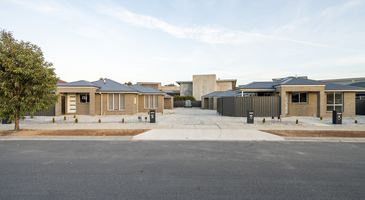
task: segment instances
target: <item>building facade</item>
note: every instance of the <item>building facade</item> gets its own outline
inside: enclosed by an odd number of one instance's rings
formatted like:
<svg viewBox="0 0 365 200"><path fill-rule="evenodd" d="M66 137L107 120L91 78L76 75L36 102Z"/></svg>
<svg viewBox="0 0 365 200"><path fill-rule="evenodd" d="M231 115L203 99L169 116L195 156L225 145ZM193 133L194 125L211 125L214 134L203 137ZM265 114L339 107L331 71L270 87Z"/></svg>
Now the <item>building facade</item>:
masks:
<svg viewBox="0 0 365 200"><path fill-rule="evenodd" d="M93 82L83 81L78 81L66 83L58 83L57 88L58 100L55 106L55 115L65 115L69 114L80 115L129 115L141 112L147 112L152 109L162 113L164 108L164 98L166 94L159 90L153 88L136 85L125 85L109 79L101 79Z"/></svg>
<svg viewBox="0 0 365 200"><path fill-rule="evenodd" d="M217 78L215 74L206 74L204 75L193 75L192 80L193 81L177 81L177 82L180 86L180 95L183 96L193 96L197 101L201 101L203 96L216 91L222 91L231 90L235 89L237 80L233 79L222 79L224 80L218 79L217 81Z"/></svg>
<svg viewBox="0 0 365 200"><path fill-rule="evenodd" d="M328 83L309 79L306 77L285 77L287 78L273 79L273 81L263 82L254 82L239 87L239 90L246 95L261 96L280 96L280 102L281 116L307 116L326 117L330 117L333 110L343 113L344 116L351 117L356 116L356 92L365 92L365 88L362 88L348 85L344 85L333 83Z"/></svg>

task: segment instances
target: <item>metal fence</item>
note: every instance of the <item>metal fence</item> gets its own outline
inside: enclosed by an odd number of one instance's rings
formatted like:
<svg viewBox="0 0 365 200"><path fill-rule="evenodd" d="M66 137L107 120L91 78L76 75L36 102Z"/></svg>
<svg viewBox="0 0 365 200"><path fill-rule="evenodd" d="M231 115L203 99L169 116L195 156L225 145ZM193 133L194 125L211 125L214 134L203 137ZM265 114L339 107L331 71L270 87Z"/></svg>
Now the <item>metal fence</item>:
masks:
<svg viewBox="0 0 365 200"><path fill-rule="evenodd" d="M174 101L174 107L184 107L185 105L185 101ZM201 107L201 101L191 101L192 108L193 107Z"/></svg>
<svg viewBox="0 0 365 200"><path fill-rule="evenodd" d="M280 96L252 96L250 97L224 97L218 98L217 103L217 112L223 116L246 117L248 111L254 111L254 115L258 117L262 117L279 116L280 114Z"/></svg>
<svg viewBox="0 0 365 200"><path fill-rule="evenodd" d="M34 116L55 116L55 105L51 106L47 109L40 111L39 111L35 113L34 112ZM30 113L26 114L26 115L30 115L28 114Z"/></svg>

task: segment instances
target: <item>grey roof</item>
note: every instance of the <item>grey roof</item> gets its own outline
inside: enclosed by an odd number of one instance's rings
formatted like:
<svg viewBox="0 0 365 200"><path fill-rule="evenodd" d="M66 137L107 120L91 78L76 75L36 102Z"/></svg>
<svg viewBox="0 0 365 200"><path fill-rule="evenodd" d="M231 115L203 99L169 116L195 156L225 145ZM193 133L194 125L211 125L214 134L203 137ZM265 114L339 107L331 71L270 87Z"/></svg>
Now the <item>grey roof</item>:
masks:
<svg viewBox="0 0 365 200"><path fill-rule="evenodd" d="M270 81L272 82L252 82L246 85L240 85L239 88L242 89L274 89L274 86L278 83Z"/></svg>
<svg viewBox="0 0 365 200"><path fill-rule="evenodd" d="M181 92L178 90L161 90L166 93L177 94Z"/></svg>
<svg viewBox="0 0 365 200"><path fill-rule="evenodd" d="M165 94L165 93L157 89L150 87L149 87L138 85L135 84L135 85L128 86L135 90L141 93L159 94Z"/></svg>
<svg viewBox="0 0 365 200"><path fill-rule="evenodd" d="M320 81L313 80L302 77L288 77L283 79L277 84L279 85L324 85L326 84Z"/></svg>
<svg viewBox="0 0 365 200"><path fill-rule="evenodd" d="M177 82L180 86L181 83L194 83L191 81L176 81L176 84Z"/></svg>
<svg viewBox="0 0 365 200"><path fill-rule="evenodd" d="M324 83L326 84L325 89L326 90L341 90L356 91L360 90L365 91L365 88L353 86L351 85L345 85L333 83Z"/></svg>
<svg viewBox="0 0 365 200"><path fill-rule="evenodd" d="M202 97L223 97L236 96L240 96L241 94L241 92L239 91L232 90L228 90L226 91L216 91L205 95Z"/></svg>
<svg viewBox="0 0 365 200"><path fill-rule="evenodd" d="M109 79L100 79L97 81L95 81L91 83L99 87L99 91L104 92L137 92L136 90L124 84L122 84L113 80Z"/></svg>
<svg viewBox="0 0 365 200"><path fill-rule="evenodd" d="M314 80L308 79L305 77L288 77L284 78L278 79L273 79L273 81L259 82L253 82L246 85L243 85L239 86L239 89L271 89L269 90L275 89L276 86L285 85L326 85L323 82Z"/></svg>
<svg viewBox="0 0 365 200"><path fill-rule="evenodd" d="M351 86L361 87L365 88L365 81L361 82L357 82L349 84Z"/></svg>
<svg viewBox="0 0 365 200"><path fill-rule="evenodd" d="M58 83L57 86L75 87L98 87L92 83L88 81L83 80L79 80L79 81L70 82L66 83Z"/></svg>

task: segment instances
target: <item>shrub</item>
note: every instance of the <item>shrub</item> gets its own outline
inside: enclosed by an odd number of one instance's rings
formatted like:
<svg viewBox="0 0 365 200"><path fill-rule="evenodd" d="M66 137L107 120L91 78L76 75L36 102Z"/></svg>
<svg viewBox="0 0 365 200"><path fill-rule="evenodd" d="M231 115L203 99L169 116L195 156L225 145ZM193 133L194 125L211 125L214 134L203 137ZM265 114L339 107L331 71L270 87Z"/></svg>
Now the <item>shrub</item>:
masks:
<svg viewBox="0 0 365 200"><path fill-rule="evenodd" d="M296 124L300 123L299 122L298 118L297 120L296 118Z"/></svg>
<svg viewBox="0 0 365 200"><path fill-rule="evenodd" d="M359 122L356 120L353 122L356 124Z"/></svg>
<svg viewBox="0 0 365 200"><path fill-rule="evenodd" d="M266 121L265 117L264 119L263 117L262 123L265 123Z"/></svg>
<svg viewBox="0 0 365 200"><path fill-rule="evenodd" d="M63 120L66 121L66 116L64 116Z"/></svg>
<svg viewBox="0 0 365 200"><path fill-rule="evenodd" d="M195 98L192 96L174 96L174 101L184 101L188 100L195 101Z"/></svg>
<svg viewBox="0 0 365 200"><path fill-rule="evenodd" d="M321 115L320 120L323 120L323 117Z"/></svg>
<svg viewBox="0 0 365 200"><path fill-rule="evenodd" d="M75 119L75 123L78 123L78 119L76 117Z"/></svg>
<svg viewBox="0 0 365 200"><path fill-rule="evenodd" d="M52 121L52 123L55 123L55 118L53 116Z"/></svg>
<svg viewBox="0 0 365 200"><path fill-rule="evenodd" d="M101 123L101 119L100 120L99 118L98 123Z"/></svg>

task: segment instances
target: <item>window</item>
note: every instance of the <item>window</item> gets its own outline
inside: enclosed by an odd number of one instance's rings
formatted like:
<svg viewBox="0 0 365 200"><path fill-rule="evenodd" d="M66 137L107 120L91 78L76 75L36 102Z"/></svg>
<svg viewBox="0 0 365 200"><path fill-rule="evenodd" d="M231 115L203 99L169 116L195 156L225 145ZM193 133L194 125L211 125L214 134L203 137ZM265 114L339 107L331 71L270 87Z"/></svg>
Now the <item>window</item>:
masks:
<svg viewBox="0 0 365 200"><path fill-rule="evenodd" d="M108 110L111 111L120 111L125 109L125 95L123 94L108 94Z"/></svg>
<svg viewBox="0 0 365 200"><path fill-rule="evenodd" d="M292 93L292 103L306 103L307 101L307 93Z"/></svg>
<svg viewBox="0 0 365 200"><path fill-rule="evenodd" d="M80 94L80 103L89 103L90 99L90 98L89 94Z"/></svg>
<svg viewBox="0 0 365 200"><path fill-rule="evenodd" d="M159 103L158 100L159 102L158 96L154 95L147 95L146 97L145 95L144 103L145 101L145 106L144 104L145 109L153 109L158 108Z"/></svg>
<svg viewBox="0 0 365 200"><path fill-rule="evenodd" d="M334 92L332 93L327 93L327 111L331 111L335 110L339 112L343 112L343 93L338 93Z"/></svg>

